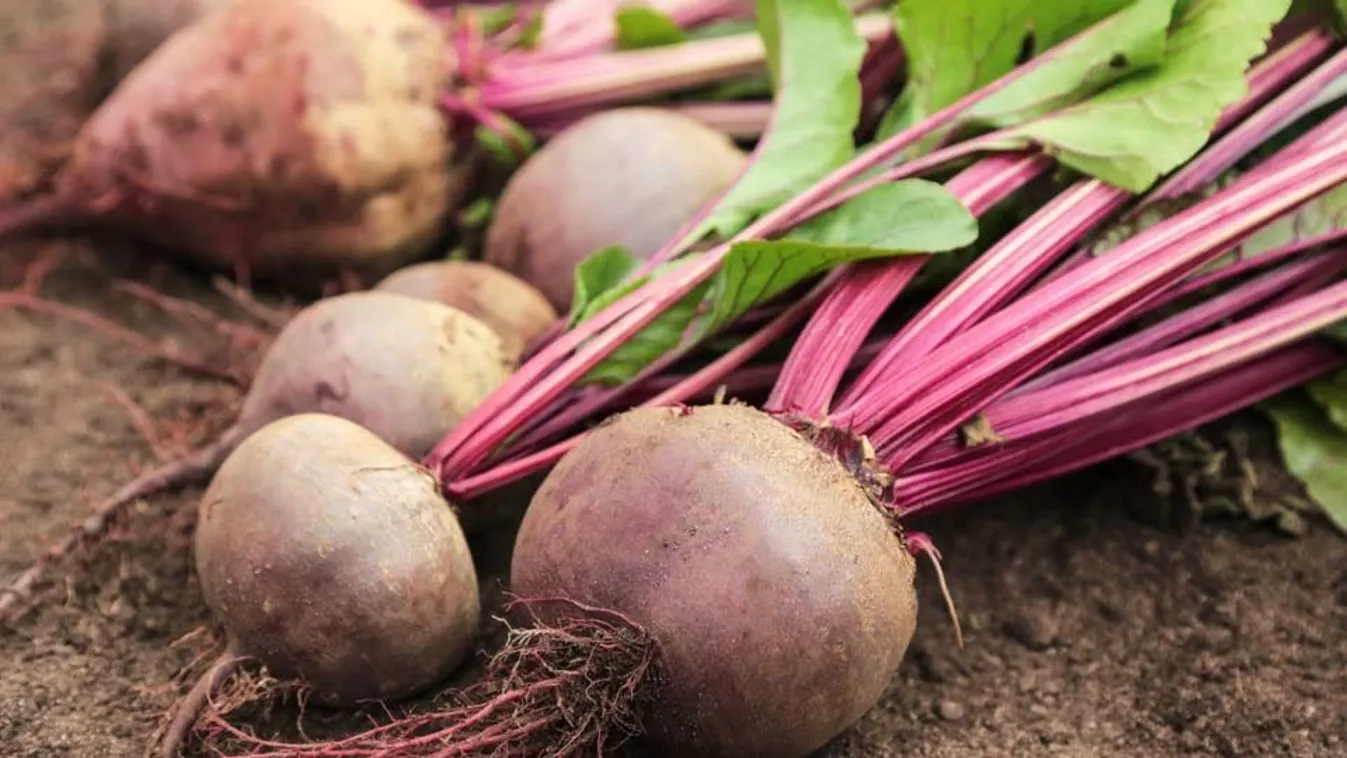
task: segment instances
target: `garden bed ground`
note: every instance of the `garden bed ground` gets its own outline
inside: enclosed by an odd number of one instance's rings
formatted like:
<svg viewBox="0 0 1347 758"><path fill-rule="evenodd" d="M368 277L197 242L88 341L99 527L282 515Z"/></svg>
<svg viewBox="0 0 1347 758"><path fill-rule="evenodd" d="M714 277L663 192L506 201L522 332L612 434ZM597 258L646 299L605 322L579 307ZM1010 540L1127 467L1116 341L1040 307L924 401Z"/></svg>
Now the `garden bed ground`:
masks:
<svg viewBox="0 0 1347 758"><path fill-rule="evenodd" d="M959 652L930 581L924 581L922 625L899 678L885 701L825 754L828 758L1050 756L1079 758L1189 756L1339 756L1347 754L1347 541L1316 519L1299 539L1245 521L1210 521L1186 532L1147 524L1128 507L1152 499L1147 473L1132 464L1112 464L1009 499L978 505L924 524L936 538L966 623L967 648ZM0 754L9 758L135 757L171 689L165 685L200 645L169 646L208 620L190 570L188 545L197 490L151 499L117 530L115 542L62 565L43 609L0 631ZM7 579L99 496L154 456L124 401L131 400L153 417L162 448L173 449L175 431L201 432L226 422L239 391L147 358L96 330L47 315L0 309L0 577ZM114 277L126 277L225 311L229 306L200 278L115 247L55 243L0 247L0 288L15 287L28 260L53 251L64 256L43 285L44 296L96 311L155 339L175 337L187 348L200 349L213 341L189 334L182 320L109 285Z"/></svg>

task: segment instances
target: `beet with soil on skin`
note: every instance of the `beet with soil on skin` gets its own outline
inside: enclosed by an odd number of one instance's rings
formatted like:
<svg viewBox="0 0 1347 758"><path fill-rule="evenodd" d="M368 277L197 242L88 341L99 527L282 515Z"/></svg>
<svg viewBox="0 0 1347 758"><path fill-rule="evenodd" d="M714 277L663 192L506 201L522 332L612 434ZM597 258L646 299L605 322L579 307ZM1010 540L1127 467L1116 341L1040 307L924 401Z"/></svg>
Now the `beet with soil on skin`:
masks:
<svg viewBox="0 0 1347 758"><path fill-rule="evenodd" d="M746 164L748 156L723 135L689 117L668 110L636 107L610 110L577 122L548 142L512 176L500 198L486 240L484 260L522 278L540 290L559 312L570 308L575 266L596 250L622 244L639 257L648 258L677 233L703 205L725 190Z"/></svg>
<svg viewBox="0 0 1347 758"><path fill-rule="evenodd" d="M608 753L633 736L641 740L641 755L719 757L803 758L848 728L879 700L897 670L916 624L915 565L901 531L872 499L874 483L862 465L854 472L783 422L745 406L640 409L621 414L593 431L548 475L525 515L515 546L511 576L516 625L480 687L457 695L470 703L432 715L419 714L336 743L287 746L285 755L412 758L429 739L442 751L471 758L499 754L575 758Z"/></svg>
<svg viewBox="0 0 1347 758"><path fill-rule="evenodd" d="M165 489L204 479L244 440L270 422L289 415L318 412L354 421L405 455L420 456L508 378L515 365L499 338L487 325L449 306L389 292L358 292L329 298L310 305L289 321L266 351L235 423L212 442L181 459L162 464L123 485L95 508L93 514L48 552L60 556L100 535L114 516L132 502ZM6 616L30 592L41 575L45 561L30 568L0 594L0 619Z"/></svg>
<svg viewBox="0 0 1347 758"><path fill-rule="evenodd" d="M522 280L496 267L476 261L432 261L404 267L384 278L373 289L439 302L458 309L478 319L493 329L502 339L508 354L518 356L524 349L556 323L558 314L537 290Z"/></svg>
<svg viewBox="0 0 1347 758"><path fill-rule="evenodd" d="M211 694L231 671L251 660L261 664L278 679L299 679L311 689L312 702L336 706L408 697L447 675L466 657L477 631L480 611L478 583L465 536L431 473L360 426L338 417L305 413L270 423L243 442L225 461L202 498L195 538L195 563L205 602L226 630L227 650L176 708L159 750L163 758L172 758Z"/></svg>
<svg viewBox="0 0 1347 758"><path fill-rule="evenodd" d="M453 154L446 121L437 106L447 42L439 23L406 0L234 0L176 33L125 78L79 132L71 159L57 177L55 194L0 214L0 234L80 221L112 225L216 267L303 282L338 269L386 274L426 249L439 231L442 217L463 190L463 172L451 165Z"/></svg>
<svg viewBox="0 0 1347 758"><path fill-rule="evenodd" d="M193 21L222 0L98 0L90 3L73 0L8 0L0 5L0 202L12 202L43 187L69 156L72 142L88 117L122 77L178 29Z"/></svg>

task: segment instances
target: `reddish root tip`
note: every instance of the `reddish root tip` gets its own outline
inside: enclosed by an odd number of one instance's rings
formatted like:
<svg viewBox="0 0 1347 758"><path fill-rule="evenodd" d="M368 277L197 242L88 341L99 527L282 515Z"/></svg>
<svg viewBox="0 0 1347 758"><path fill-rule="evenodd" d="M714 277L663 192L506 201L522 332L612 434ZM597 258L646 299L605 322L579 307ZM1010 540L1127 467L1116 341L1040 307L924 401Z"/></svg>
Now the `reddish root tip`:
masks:
<svg viewBox="0 0 1347 758"><path fill-rule="evenodd" d="M941 563L941 554L928 535L921 532L906 532L905 537L908 550L915 558L923 555L929 558L936 573L939 586L946 604L947 611L953 624L957 645L962 650L964 646L964 640L960 621L956 607L948 587Z"/></svg>
<svg viewBox="0 0 1347 758"><path fill-rule="evenodd" d="M491 658L482 682L459 692L446 695L448 707L434 712L408 715L342 740L297 744L263 740L226 724L222 728L241 753L215 746L218 754L263 758L394 758L516 756L535 758L577 758L609 754L641 731L641 708L656 678L656 648L650 637L635 625L616 615L561 600L512 602L511 609L532 612L542 604L568 606L567 612L559 616L549 610L549 622L510 628L503 648Z"/></svg>

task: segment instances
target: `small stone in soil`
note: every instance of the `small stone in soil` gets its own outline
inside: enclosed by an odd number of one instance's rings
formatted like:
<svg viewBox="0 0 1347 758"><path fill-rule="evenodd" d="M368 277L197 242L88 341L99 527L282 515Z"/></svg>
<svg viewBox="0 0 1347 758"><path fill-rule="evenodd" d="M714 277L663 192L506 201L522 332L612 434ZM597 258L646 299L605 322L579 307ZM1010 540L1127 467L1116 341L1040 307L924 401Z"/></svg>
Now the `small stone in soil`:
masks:
<svg viewBox="0 0 1347 758"><path fill-rule="evenodd" d="M1039 651L1046 650L1058 639L1059 625L1050 608L1043 604L1028 604L1015 614L1005 628L1010 637L1032 650Z"/></svg>
<svg viewBox="0 0 1347 758"><path fill-rule="evenodd" d="M966 708L960 703L956 701L946 699L938 702L936 708L936 713L942 720L950 722L957 722L962 720L966 714Z"/></svg>

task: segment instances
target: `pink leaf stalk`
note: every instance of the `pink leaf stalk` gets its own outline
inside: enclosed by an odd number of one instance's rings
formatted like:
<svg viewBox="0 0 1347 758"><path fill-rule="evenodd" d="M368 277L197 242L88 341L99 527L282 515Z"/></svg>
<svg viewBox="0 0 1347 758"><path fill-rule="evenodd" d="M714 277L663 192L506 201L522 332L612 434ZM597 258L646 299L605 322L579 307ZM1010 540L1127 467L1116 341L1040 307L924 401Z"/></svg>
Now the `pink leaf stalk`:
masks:
<svg viewBox="0 0 1347 758"><path fill-rule="evenodd" d="M767 404L769 410L824 416L846 368L883 313L900 295L931 256L921 255L849 267L824 304L815 313L791 353L779 382ZM952 178L945 187L963 202L973 215L979 217L1050 168L1053 162L1044 156L1024 153L989 158L974 165Z"/></svg>
<svg viewBox="0 0 1347 758"><path fill-rule="evenodd" d="M875 166L892 159L912 145L938 131L977 103L1069 51L1070 44L1057 47L924 121L876 145L737 234L734 239L707 252L690 264L621 298L568 333L542 348L491 396L433 448L425 463L447 483L465 474L488 458L516 429L674 303L715 273L733 241L771 237L800 221L834 193Z"/></svg>
<svg viewBox="0 0 1347 758"><path fill-rule="evenodd" d="M856 415L856 429L881 441L890 463L901 465L977 411L1068 350L1127 319L1160 294L1220 254L1228 245L1273 219L1347 180L1347 143L1338 143L1288 160L1269 172L1244 178L1227 191L1128 240L1105 256L1097 258L1058 278L1029 297L1012 304L932 354L919 373L900 385L864 398Z"/></svg>
<svg viewBox="0 0 1347 758"><path fill-rule="evenodd" d="M1247 407L1343 366L1345 357L1339 349L1322 341L1311 341L1286 348L1155 399L1111 409L1110 415L1055 429L1035 439L1019 440L994 447L983 456L894 480L895 508L906 517L931 513L959 503L980 499L1074 471L1162 440Z"/></svg>

